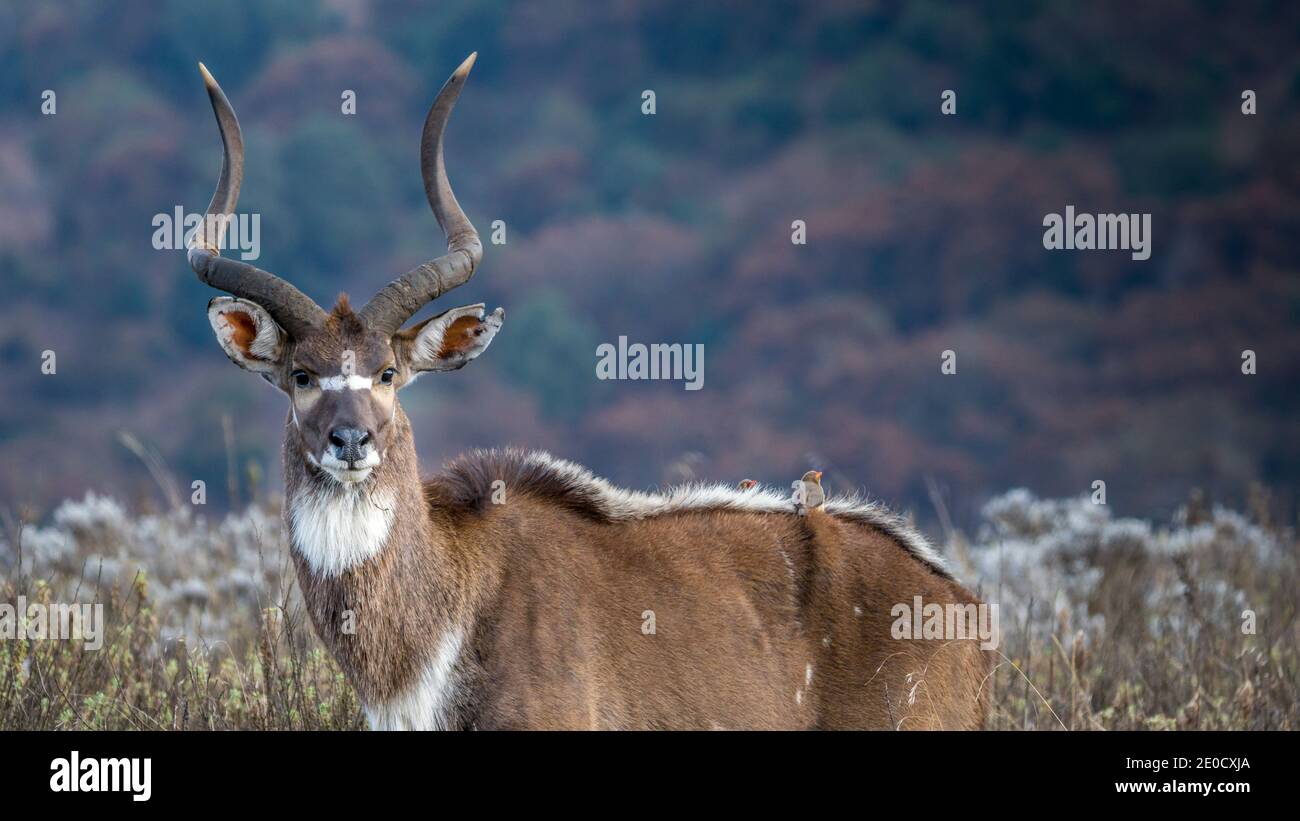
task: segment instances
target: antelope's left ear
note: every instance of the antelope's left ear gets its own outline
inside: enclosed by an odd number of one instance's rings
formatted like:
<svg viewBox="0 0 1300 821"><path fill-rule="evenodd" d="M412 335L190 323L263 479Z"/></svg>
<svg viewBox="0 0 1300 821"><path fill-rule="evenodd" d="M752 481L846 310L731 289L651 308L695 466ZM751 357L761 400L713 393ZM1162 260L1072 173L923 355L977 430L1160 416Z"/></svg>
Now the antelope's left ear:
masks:
<svg viewBox="0 0 1300 821"><path fill-rule="evenodd" d="M505 313L501 307L485 317L485 305L481 303L449 310L412 327L398 332L393 338L393 346L406 361L413 373L429 371L447 371L459 369L485 351L503 323Z"/></svg>

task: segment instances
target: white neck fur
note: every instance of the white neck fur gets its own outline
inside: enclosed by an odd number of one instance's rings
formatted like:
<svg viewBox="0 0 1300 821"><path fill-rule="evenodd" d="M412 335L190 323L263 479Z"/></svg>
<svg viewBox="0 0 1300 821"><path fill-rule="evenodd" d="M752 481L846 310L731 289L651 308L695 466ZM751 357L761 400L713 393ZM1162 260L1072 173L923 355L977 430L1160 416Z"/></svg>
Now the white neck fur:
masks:
<svg viewBox="0 0 1300 821"><path fill-rule="evenodd" d="M386 544L395 513L395 499L392 491L375 488L372 482L355 487L310 483L289 500L289 507L293 547L315 573L326 578L333 578L357 567L380 552Z"/></svg>

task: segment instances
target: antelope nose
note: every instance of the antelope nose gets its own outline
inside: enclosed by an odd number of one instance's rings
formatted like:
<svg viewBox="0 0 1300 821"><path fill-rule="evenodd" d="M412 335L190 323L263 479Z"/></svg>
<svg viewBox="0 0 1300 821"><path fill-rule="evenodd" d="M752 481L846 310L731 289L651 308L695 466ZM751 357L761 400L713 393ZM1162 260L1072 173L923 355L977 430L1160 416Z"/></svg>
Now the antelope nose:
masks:
<svg viewBox="0 0 1300 821"><path fill-rule="evenodd" d="M371 440L371 436L368 431L354 427L337 427L330 431L328 439L335 450L338 458L351 464L362 460Z"/></svg>

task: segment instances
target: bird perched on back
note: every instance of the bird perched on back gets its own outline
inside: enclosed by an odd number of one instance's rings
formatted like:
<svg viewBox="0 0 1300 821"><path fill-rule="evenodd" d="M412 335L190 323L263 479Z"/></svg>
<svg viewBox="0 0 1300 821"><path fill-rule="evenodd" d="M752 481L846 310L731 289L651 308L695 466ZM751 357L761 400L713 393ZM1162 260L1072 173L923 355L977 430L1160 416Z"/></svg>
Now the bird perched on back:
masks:
<svg viewBox="0 0 1300 821"><path fill-rule="evenodd" d="M744 479L739 482L739 489L748 491L756 488L759 484L756 480L750 479Z"/></svg>
<svg viewBox="0 0 1300 821"><path fill-rule="evenodd" d="M821 483L822 471L808 470L796 484L796 512L804 516L808 510L819 509L825 504L825 493Z"/></svg>

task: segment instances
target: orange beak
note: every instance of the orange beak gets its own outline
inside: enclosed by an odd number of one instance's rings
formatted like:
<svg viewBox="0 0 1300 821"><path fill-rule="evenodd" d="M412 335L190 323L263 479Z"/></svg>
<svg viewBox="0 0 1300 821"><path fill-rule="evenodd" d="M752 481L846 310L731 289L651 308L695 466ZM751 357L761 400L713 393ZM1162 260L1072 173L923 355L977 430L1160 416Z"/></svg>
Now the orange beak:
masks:
<svg viewBox="0 0 1300 821"><path fill-rule="evenodd" d="M815 474L815 478L819 481L821 480L823 473L822 471L816 471Z"/></svg>

